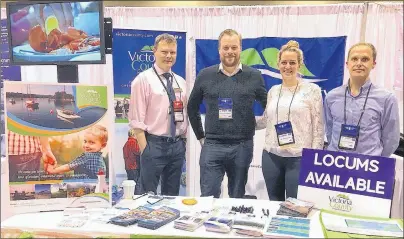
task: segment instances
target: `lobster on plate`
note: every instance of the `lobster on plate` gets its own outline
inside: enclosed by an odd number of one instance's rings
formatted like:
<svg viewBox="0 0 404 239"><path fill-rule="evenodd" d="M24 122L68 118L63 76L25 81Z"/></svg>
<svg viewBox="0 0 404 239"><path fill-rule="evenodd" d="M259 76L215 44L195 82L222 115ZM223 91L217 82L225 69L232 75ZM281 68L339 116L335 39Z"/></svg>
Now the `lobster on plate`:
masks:
<svg viewBox="0 0 404 239"><path fill-rule="evenodd" d="M30 30L28 40L30 45L34 50L38 52L48 53L62 48L66 48L72 52L78 51L84 49L89 46L97 46L101 44L99 38L88 37L88 36L84 31L78 30L72 27L69 27L66 33L62 33L59 29L53 29L47 36L46 34L41 26L37 25Z"/></svg>

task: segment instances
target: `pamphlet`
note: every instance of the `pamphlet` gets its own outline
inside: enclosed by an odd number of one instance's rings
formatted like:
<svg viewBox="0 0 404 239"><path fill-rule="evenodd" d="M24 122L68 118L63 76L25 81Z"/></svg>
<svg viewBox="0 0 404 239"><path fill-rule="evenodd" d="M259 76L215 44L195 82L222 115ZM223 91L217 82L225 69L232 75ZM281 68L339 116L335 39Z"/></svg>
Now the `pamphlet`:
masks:
<svg viewBox="0 0 404 239"><path fill-rule="evenodd" d="M397 220L391 219L381 219L361 218L350 215L346 215L336 214L325 212L321 212L321 219L322 223L326 229L331 231L347 233L363 235L374 236L399 237L403 237L403 227L399 224Z"/></svg>
<svg viewBox="0 0 404 239"><path fill-rule="evenodd" d="M269 219L266 224L264 231L264 237L277 237L300 238L305 238L309 237L310 231L310 219L304 218L297 218L281 216L274 216Z"/></svg>
<svg viewBox="0 0 404 239"><path fill-rule="evenodd" d="M182 230L190 231L194 231L198 228L203 225L203 224L210 216L210 214L205 212L199 212L189 215L185 215L174 221L174 228Z"/></svg>

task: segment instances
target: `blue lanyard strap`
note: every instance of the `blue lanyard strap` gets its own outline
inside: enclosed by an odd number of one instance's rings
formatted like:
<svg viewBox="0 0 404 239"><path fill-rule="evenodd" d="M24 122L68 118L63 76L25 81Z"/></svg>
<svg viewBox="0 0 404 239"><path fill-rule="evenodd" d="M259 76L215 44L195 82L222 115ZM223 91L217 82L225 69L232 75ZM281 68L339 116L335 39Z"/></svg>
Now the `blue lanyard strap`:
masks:
<svg viewBox="0 0 404 239"><path fill-rule="evenodd" d="M365 110L365 106L366 106L370 90L372 86L372 85L371 83L367 92L365 100L361 114L357 124L357 126L359 126ZM346 88L344 102L344 123L345 125L347 120L346 113L346 102L347 94L349 86L349 82L348 81L348 86Z"/></svg>
<svg viewBox="0 0 404 239"><path fill-rule="evenodd" d="M163 86L166 92L169 99L171 105L173 103L169 95L169 94L168 90L166 86L161 79L154 66L152 67L159 80ZM181 89L181 88L178 83L174 75L172 74L170 74L171 76L175 81L178 87ZM182 99L181 94L181 90L180 93L180 100ZM173 92L174 94L174 98L175 96L175 92ZM167 81L169 80L168 78Z"/></svg>

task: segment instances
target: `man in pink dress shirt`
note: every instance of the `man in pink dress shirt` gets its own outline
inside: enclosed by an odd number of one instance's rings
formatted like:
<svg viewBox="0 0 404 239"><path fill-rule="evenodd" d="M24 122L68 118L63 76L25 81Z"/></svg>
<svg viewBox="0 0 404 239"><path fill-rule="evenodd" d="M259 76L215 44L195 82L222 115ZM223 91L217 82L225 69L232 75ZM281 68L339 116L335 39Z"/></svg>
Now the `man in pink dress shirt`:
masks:
<svg viewBox="0 0 404 239"><path fill-rule="evenodd" d="M155 58L155 64L150 68L140 73L133 81L131 87L131 97L128 117L130 127L134 129L136 134L141 153L140 166L141 169L139 183L140 187L136 187L136 194L148 192L156 192L159 181L161 176L161 194L175 196L179 194L181 171L182 166L185 160L186 142L186 132L188 125L188 120L186 108L186 84L184 79L180 76L174 73L171 69L176 60L177 44L175 37L169 34L162 34L156 37L153 51Z"/></svg>

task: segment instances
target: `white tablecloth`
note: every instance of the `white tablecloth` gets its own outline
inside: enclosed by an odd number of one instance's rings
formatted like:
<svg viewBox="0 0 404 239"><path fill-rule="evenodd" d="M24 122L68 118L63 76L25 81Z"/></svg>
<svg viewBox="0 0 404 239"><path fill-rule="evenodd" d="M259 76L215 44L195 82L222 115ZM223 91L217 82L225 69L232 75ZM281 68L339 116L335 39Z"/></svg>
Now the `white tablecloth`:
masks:
<svg viewBox="0 0 404 239"><path fill-rule="evenodd" d="M203 225L194 232L190 232L176 229L173 227L174 221L156 230L151 230L144 228L137 227L136 224L128 227L124 227L110 224L104 224L91 221L79 228L67 228L58 227L57 225L63 218L63 212L44 212L42 213L34 213L15 215L4 221L1 226L3 228L16 228L29 231L40 231L61 232L59 233L73 232L81 234L94 236L109 235L127 235L132 234L153 235L191 236L217 238L230 238L239 237L234 231L233 229L231 233L226 234L211 232L207 232ZM275 215L279 207L279 202L271 202L267 200L239 199L216 199L214 202L214 206L224 207L235 206L239 206L243 205L247 207L254 206L254 212L261 215L262 208L268 208L271 215ZM319 213L317 212L311 215L311 223L310 238L324 238L319 220ZM138 200L123 200L116 206L134 208L141 204Z"/></svg>

